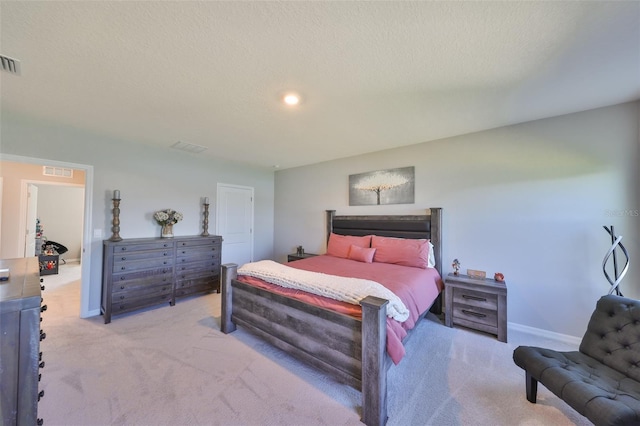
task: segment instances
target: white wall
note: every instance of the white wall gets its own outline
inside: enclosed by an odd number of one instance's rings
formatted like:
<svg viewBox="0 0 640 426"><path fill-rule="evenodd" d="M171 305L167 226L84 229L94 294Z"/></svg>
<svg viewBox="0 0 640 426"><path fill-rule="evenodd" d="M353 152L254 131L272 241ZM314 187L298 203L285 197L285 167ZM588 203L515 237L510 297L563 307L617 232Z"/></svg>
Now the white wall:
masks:
<svg viewBox="0 0 640 426"><path fill-rule="evenodd" d="M160 236L160 228L151 217L158 209L173 208L183 213L185 219L173 227L176 236L201 234L202 230L201 197L207 196L212 200L216 200L216 186L218 182L255 187L254 257L259 258L270 258L273 253L273 212L274 182L273 171L249 167L236 163L206 158L168 148L174 141L167 141L167 149L153 148L137 144L129 144L105 135L94 134L24 116L3 109L0 130L0 153L5 154L69 162L93 166L94 175L91 225L93 230L102 231L103 237L92 238L91 244L90 311L99 310L101 294L102 256L102 240L110 237L112 222L112 191L118 188L121 192L120 235L124 238ZM215 213L210 215L210 234L215 223ZM209 208L215 212L215 205Z"/></svg>
<svg viewBox="0 0 640 426"><path fill-rule="evenodd" d="M274 256L281 261L300 244L309 252L323 253L325 249L324 209L336 209L338 214L418 214L428 207L444 207L444 268L447 273L454 258L460 259L463 271L469 268L504 273L508 286L508 321L581 338L597 299L610 290L601 270L602 260L611 242L602 225L613 225L631 254L631 269L622 285L624 295L636 298L640 295L640 218L623 212L638 211L639 103L635 102L517 125L380 152L276 172ZM415 165L416 179L415 205L364 206L349 207L347 177L351 174Z"/></svg>
<svg viewBox="0 0 640 426"><path fill-rule="evenodd" d="M49 240L63 245L69 250L60 257L66 260L80 260L81 256L84 208L84 187L77 187L38 184L38 195L37 214L44 229L44 236Z"/></svg>

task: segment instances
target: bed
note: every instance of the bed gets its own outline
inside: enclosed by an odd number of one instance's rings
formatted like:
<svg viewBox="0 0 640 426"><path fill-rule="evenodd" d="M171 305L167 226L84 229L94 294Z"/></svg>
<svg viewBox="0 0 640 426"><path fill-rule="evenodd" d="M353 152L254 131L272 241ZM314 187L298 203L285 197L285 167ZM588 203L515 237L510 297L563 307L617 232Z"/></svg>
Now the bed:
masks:
<svg viewBox="0 0 640 426"><path fill-rule="evenodd" d="M357 317L338 312L238 280L238 267L234 264L224 264L222 268L221 286L222 298L221 331L229 334L239 326L251 331L278 348L327 373L362 392L362 421L368 425L384 425L387 420L387 371L394 363L387 352L387 307L389 300L369 295L360 301L361 315ZM438 276L442 274L442 208L430 208L425 215L359 216L337 216L333 210L326 211L327 240L331 234L355 236L375 235L385 237L416 239L429 239L433 245L434 263ZM441 296L437 296L429 308L436 313L441 313ZM429 312L428 307L420 315L416 322ZM404 342L411 336L410 330Z"/></svg>

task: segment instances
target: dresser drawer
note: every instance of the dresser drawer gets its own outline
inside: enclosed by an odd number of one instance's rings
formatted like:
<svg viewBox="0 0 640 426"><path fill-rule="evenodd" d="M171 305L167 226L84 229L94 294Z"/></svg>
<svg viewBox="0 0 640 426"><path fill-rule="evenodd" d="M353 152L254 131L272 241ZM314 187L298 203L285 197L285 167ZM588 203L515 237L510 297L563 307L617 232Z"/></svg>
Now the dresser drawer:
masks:
<svg viewBox="0 0 640 426"><path fill-rule="evenodd" d="M120 263L147 259L152 258L158 258L173 259L173 250L169 249L157 249L159 250L143 251L121 252L114 255L113 258L114 265L120 264Z"/></svg>
<svg viewBox="0 0 640 426"><path fill-rule="evenodd" d="M205 277L186 280L182 280L176 283L175 297L180 297L196 293L216 291L219 289L219 276L215 276L213 277Z"/></svg>
<svg viewBox="0 0 640 426"><path fill-rule="evenodd" d="M491 310L454 303L453 308L453 322L456 323L458 319L486 325L492 327L497 327L498 323L497 313L495 310Z"/></svg>
<svg viewBox="0 0 640 426"><path fill-rule="evenodd" d="M177 262L181 262L188 261L189 258L218 257L220 252L220 248L219 245L213 245L211 246L206 246L184 247L179 247L176 252Z"/></svg>
<svg viewBox="0 0 640 426"><path fill-rule="evenodd" d="M209 274L214 273L219 273L220 268L220 264L219 260L215 259L210 259L203 262L193 262L182 264L176 265L176 278L179 279L182 275L192 273L199 273L204 272Z"/></svg>
<svg viewBox="0 0 640 426"><path fill-rule="evenodd" d="M453 288L453 303L462 304L474 307L482 308L488 310L493 310L497 309L497 295L485 292L472 290L461 288Z"/></svg>
<svg viewBox="0 0 640 426"><path fill-rule="evenodd" d="M173 266L173 257L159 257L134 260L129 260L117 262L113 261L113 273L143 271L150 269L153 269Z"/></svg>
<svg viewBox="0 0 640 426"><path fill-rule="evenodd" d="M169 249L173 250L174 246L174 242L160 241L151 241L147 242L143 242L123 245L113 245L113 254L116 255L119 253L141 251L147 251L157 249Z"/></svg>
<svg viewBox="0 0 640 426"><path fill-rule="evenodd" d="M148 299L163 295L171 295L174 286L170 283L167 284L149 285L125 292L112 293L112 303L130 303L130 302L142 299Z"/></svg>
<svg viewBox="0 0 640 426"><path fill-rule="evenodd" d="M173 263L173 259L169 257L160 257L158 258L152 258L142 259L135 261L114 262L113 271L115 273L128 272L143 271L151 269L164 268L164 267L168 268L172 267Z"/></svg>
<svg viewBox="0 0 640 426"><path fill-rule="evenodd" d="M163 273L163 274L148 276L141 278L133 278L135 279L128 278L128 275L119 276L113 284L112 293L116 293L127 292L151 286L167 284L165 285L172 285L173 279L172 273Z"/></svg>
<svg viewBox="0 0 640 426"><path fill-rule="evenodd" d="M113 286L114 289L118 287L121 283L133 280L150 280L148 281L159 280L165 278L172 280L173 278L173 266L167 267L147 270L143 271L136 271L114 274L112 278Z"/></svg>
<svg viewBox="0 0 640 426"><path fill-rule="evenodd" d="M217 245L219 246L221 243L221 238L210 238L204 237L202 238L190 238L182 240L177 240L176 243L178 249L188 247L197 247Z"/></svg>
<svg viewBox="0 0 640 426"><path fill-rule="evenodd" d="M151 296L147 296L137 299L131 299L123 301L114 301L112 304L113 315L123 313L139 309L144 307L157 305L161 303L168 302L172 302L173 299L172 292L166 294L162 294Z"/></svg>

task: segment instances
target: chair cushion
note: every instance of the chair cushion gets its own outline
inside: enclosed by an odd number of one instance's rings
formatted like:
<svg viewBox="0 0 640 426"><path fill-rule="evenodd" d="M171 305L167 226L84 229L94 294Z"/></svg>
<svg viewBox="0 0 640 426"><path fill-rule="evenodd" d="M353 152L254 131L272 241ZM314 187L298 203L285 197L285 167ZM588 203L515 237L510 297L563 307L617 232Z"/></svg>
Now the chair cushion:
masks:
<svg viewBox="0 0 640 426"><path fill-rule="evenodd" d="M579 349L583 353L600 361L604 364L640 382L640 301L613 295L609 295L600 298L592 315Z"/></svg>
<svg viewBox="0 0 640 426"><path fill-rule="evenodd" d="M559 352L549 349L526 346L520 346L514 351L513 358L516 364L530 373L534 378L580 413L597 425L640 425L640 383L580 352Z"/></svg>

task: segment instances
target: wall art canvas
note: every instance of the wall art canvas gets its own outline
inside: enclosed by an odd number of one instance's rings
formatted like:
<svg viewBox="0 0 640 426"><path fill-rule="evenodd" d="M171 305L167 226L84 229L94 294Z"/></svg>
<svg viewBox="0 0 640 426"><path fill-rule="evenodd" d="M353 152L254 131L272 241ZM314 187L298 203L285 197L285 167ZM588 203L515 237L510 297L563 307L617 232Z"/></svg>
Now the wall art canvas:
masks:
<svg viewBox="0 0 640 426"><path fill-rule="evenodd" d="M415 168L412 166L402 168L390 169L351 175L349 177L349 205L353 206L366 205L409 204L414 203L415 193Z"/></svg>

